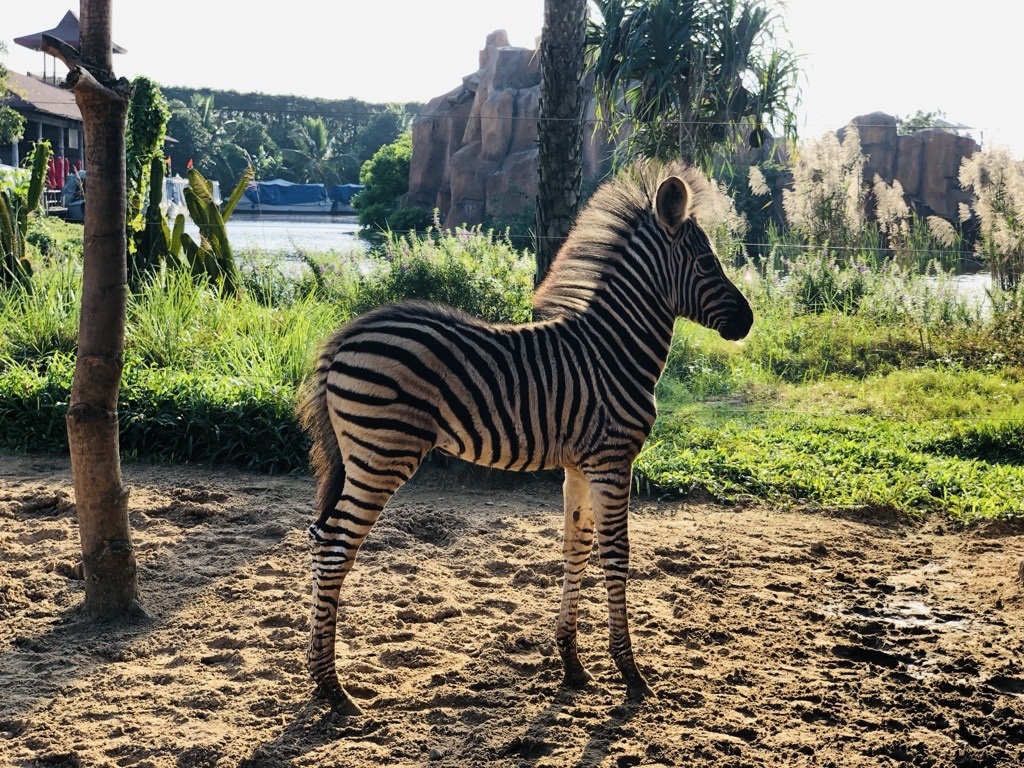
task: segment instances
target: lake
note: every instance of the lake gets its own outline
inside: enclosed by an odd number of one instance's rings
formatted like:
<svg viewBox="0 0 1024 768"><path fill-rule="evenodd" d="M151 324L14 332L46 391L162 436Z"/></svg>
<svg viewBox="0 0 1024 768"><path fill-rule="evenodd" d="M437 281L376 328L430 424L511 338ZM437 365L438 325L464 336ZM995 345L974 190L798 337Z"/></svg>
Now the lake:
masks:
<svg viewBox="0 0 1024 768"><path fill-rule="evenodd" d="M347 252L353 250L366 251L367 243L358 236L359 226L356 215L300 215L278 214L266 215L236 214L227 221L227 232L233 251L251 250L291 253L301 250L309 252ZM186 220L185 231L196 236L199 230L190 220Z"/></svg>

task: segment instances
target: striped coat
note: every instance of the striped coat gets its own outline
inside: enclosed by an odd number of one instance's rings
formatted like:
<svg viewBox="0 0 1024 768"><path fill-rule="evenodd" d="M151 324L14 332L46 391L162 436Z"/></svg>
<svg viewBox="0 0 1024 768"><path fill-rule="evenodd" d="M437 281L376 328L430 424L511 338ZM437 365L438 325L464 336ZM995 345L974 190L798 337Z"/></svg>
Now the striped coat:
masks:
<svg viewBox="0 0 1024 768"><path fill-rule="evenodd" d="M412 476L427 453L434 448L477 464L511 470L565 469L564 583L556 637L568 686L581 687L591 679L576 651L576 614L582 574L596 539L608 590L610 650L633 699L652 693L634 662L626 617L625 586L629 552L628 515L632 465L656 418L654 387L665 365L676 317L685 317L716 330L727 339L743 338L754 320L748 302L725 275L708 238L697 222L705 180L690 169L642 164L596 191L534 297L535 322L521 325L491 325L447 307L418 301L383 306L346 324L326 342L298 413L312 440L311 461L318 479L315 519L310 528L314 574L313 618L307 662L318 689L342 713L359 712L336 677L334 645L340 589L362 542L393 493Z"/></svg>

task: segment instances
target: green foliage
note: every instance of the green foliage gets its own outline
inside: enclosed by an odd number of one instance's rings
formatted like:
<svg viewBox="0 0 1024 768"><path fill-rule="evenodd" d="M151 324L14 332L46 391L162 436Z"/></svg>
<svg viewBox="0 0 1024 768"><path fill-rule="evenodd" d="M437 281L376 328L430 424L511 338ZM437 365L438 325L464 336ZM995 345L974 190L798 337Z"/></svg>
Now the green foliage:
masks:
<svg viewBox="0 0 1024 768"><path fill-rule="evenodd" d="M0 144L12 143L21 139L24 134L25 124L24 117L4 103L8 98L10 91L7 78L8 74L7 68L0 61ZM6 44L0 41L0 57L7 54Z"/></svg>
<svg viewBox="0 0 1024 768"><path fill-rule="evenodd" d="M363 279L354 309L357 314L382 304L405 299L419 299L442 303L494 322L511 323L528 321L531 313L533 267L529 260L504 240L497 239L492 232L485 233L479 227L470 229L459 228L453 231L430 230L423 236L388 233L382 247L384 258L377 268Z"/></svg>
<svg viewBox="0 0 1024 768"><path fill-rule="evenodd" d="M301 116L288 134L292 146L281 149L284 168L289 179L297 183L322 183L329 186L339 183L346 175L346 166L352 174L357 163L356 158L340 151L338 137L330 133L326 122L321 116Z"/></svg>
<svg viewBox="0 0 1024 768"><path fill-rule="evenodd" d="M679 322L664 375L658 386L659 421L635 468L640 492L662 494L705 492L723 500L755 499L814 507L893 511L913 516L937 512L959 521L1024 518L1024 290L994 294L984 311L955 289L952 276L936 267L924 274L891 262L844 261L814 250L794 249L785 262L747 263L732 276L754 305L755 323L749 339L735 344L689 322ZM505 241L477 229L387 237L379 255L299 254L306 267L298 274L267 258L242 264L238 293L224 296L211 276L163 267L129 299L125 372L120 409L123 454L157 460L217 462L266 471L302 471L307 449L291 407L321 340L340 322L379 303L411 297L443 301L495 321L521 321L529 316L533 265ZM19 284L0 290L0 446L21 451L66 451L65 413L72 375L80 270L77 256L44 260L28 289ZM57 232L47 230L48 248L70 253Z"/></svg>
<svg viewBox="0 0 1024 768"><path fill-rule="evenodd" d="M229 241L225 223L237 205L246 187L253 178L253 169L249 167L233 190L222 212L214 200L211 185L196 168L189 169L189 186L185 188L184 195L191 219L199 229L200 239L198 243L188 234L182 233L183 217L179 216L175 224L175 233L172 237L172 243L179 240L184 253L184 260L194 276L207 275L227 295L237 295L241 288L241 277Z"/></svg>
<svg viewBox="0 0 1024 768"><path fill-rule="evenodd" d="M769 126L788 137L795 136L794 110L798 100L796 55L778 43L777 29L781 26L781 5L767 0L599 0L591 5L596 11L588 35L588 65L595 78L599 117L609 119L613 132L625 131L624 159L639 156L667 157L680 156L710 170L717 149L737 146L745 134L753 146L759 146Z"/></svg>
<svg viewBox="0 0 1024 768"><path fill-rule="evenodd" d="M412 135L409 130L394 142L379 148L360 170L359 181L366 186L353 200L353 205L357 212L361 226L365 228L400 232L425 229L430 223L430 214L417 208L400 208L400 199L407 192L412 153Z"/></svg>
<svg viewBox="0 0 1024 768"><path fill-rule="evenodd" d="M947 130L942 119L946 117L946 113L942 110L928 111L917 110L914 115L900 116L896 116L898 134L911 134L921 130L936 128L943 130Z"/></svg>
<svg viewBox="0 0 1024 768"><path fill-rule="evenodd" d="M30 284L18 281L0 290L0 364L4 359L29 361L45 357L53 353L73 353L77 347L81 294L80 259L55 259L53 266L38 270Z"/></svg>
<svg viewBox="0 0 1024 768"><path fill-rule="evenodd" d="M726 409L695 407L660 420L636 464L640 485L653 491L701 489L724 501L754 497L777 502L804 502L816 507L882 509L913 515L939 511L963 522L981 519L1024 517L1024 469L1018 464L994 462L986 458L950 456L946 447L957 431L942 423L909 422L847 413L833 415L826 410L810 413L794 408L767 409L754 404ZM1003 435L1012 441L1012 431Z"/></svg>
<svg viewBox="0 0 1024 768"><path fill-rule="evenodd" d="M230 465L263 472L291 472L305 465L309 444L292 417L295 391L258 381L200 373L128 366L123 377L118 408L121 456L165 462L204 462ZM0 373L0 445L9 450L63 452L67 450L65 419L74 367L74 358L54 354L41 369L21 364L6 366Z"/></svg>
<svg viewBox="0 0 1024 768"><path fill-rule="evenodd" d="M281 176L295 178L284 164L284 149L296 150L311 157L304 144L294 142L295 133L307 117L313 116L323 123L326 132L323 145L330 144L339 182L356 182L360 165L381 146L394 140L423 105L417 104L371 104L354 99L334 100L308 98L292 95L276 95L163 86L163 91L171 101L172 113L168 129L178 142L168 149L173 168L183 174L190 159L206 178L218 181L225 188L249 166L255 168L256 178L265 179ZM328 183L328 178L310 178L316 182Z"/></svg>
<svg viewBox="0 0 1024 768"><path fill-rule="evenodd" d="M170 109L158 86L146 77L138 76L132 82L132 94L128 109L126 133L126 174L128 239L130 253L136 249L138 234L147 226L143 219L143 207L148 190L151 204L154 196L149 183L153 160L159 160L163 169L163 149ZM162 184L155 189L159 192L157 200L162 196Z"/></svg>
<svg viewBox="0 0 1024 768"><path fill-rule="evenodd" d="M23 193L16 188L9 187L0 189L0 288L15 283L28 284L33 272L32 265L26 253L28 224L30 217L34 215L40 204L47 165L53 152L48 141L36 142L28 160L31 168L27 190Z"/></svg>

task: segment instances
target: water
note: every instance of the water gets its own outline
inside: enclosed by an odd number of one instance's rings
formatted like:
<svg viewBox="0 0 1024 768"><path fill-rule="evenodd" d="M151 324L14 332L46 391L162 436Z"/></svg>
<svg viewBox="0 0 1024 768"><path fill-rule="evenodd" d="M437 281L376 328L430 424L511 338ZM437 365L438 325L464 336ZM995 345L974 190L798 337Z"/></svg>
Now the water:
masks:
<svg viewBox="0 0 1024 768"><path fill-rule="evenodd" d="M308 252L348 252L354 250L367 251L367 243L358 236L359 224L355 215L300 215L281 214L265 215L235 214L227 221L227 234L233 251L254 250L270 253L282 252L286 254L302 250ZM188 219L184 230L195 236L199 229Z"/></svg>

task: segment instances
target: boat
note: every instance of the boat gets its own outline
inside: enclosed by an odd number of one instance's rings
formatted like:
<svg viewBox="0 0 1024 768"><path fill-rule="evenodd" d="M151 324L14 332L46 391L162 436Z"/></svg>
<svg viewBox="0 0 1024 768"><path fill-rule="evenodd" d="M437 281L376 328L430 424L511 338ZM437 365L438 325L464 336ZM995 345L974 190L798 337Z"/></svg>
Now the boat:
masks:
<svg viewBox="0 0 1024 768"><path fill-rule="evenodd" d="M356 210L351 206L352 197L364 187L358 184L337 184L328 189L326 185L318 183L294 183L279 178L267 181L253 181L247 186L242 199L235 209L235 213L274 214L280 213L293 214L352 214Z"/></svg>
<svg viewBox="0 0 1024 768"><path fill-rule="evenodd" d="M60 215L67 220L79 222L84 221L86 178L86 170L76 170L67 175L61 194L62 209ZM172 221L179 214L189 217L183 190L189 186L189 179L176 175L164 178L163 195L160 206L166 217ZM210 184L214 203L220 207L222 201L219 182L213 180Z"/></svg>

